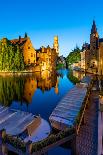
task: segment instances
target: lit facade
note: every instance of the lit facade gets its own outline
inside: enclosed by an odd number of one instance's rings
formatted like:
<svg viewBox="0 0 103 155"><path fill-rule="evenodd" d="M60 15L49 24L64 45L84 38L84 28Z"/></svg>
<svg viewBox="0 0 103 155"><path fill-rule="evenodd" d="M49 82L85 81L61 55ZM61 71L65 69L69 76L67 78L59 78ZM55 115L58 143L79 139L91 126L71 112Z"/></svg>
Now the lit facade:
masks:
<svg viewBox="0 0 103 155"><path fill-rule="evenodd" d="M35 50L29 37L27 36L26 36L23 38L19 37L19 39L10 40L11 43L17 45L15 44L19 45L23 52L24 62L26 65L31 65L31 64L35 65L36 63L36 50Z"/></svg>
<svg viewBox="0 0 103 155"><path fill-rule="evenodd" d="M59 57L59 45L58 40L58 36L56 36L55 35L54 40L53 48L56 49L56 52Z"/></svg>
<svg viewBox="0 0 103 155"><path fill-rule="evenodd" d="M58 36L55 36L54 39L54 43L52 48L49 46L45 47L43 46L39 49L37 50L34 48L32 43L30 39L27 35L26 33L23 39L19 35L19 39L7 40L7 38L3 38L2 40L2 44L6 44L8 40L12 45L18 45L23 53L24 61L25 65L29 67L27 68L34 71L41 71L48 70L50 71L56 68L57 58L59 54L59 47L58 40Z"/></svg>
<svg viewBox="0 0 103 155"><path fill-rule="evenodd" d="M86 70L88 72L103 75L103 38L99 38L99 37L96 26L95 21L93 21L93 23L90 36L90 44L85 43L83 46L81 54L81 69Z"/></svg>
<svg viewBox="0 0 103 155"><path fill-rule="evenodd" d="M50 46L44 47L42 46L40 49L36 50L36 60L37 58L36 63L37 65L34 70L37 71L42 71L47 70L51 71L56 68L57 54L55 49L53 48L48 47Z"/></svg>

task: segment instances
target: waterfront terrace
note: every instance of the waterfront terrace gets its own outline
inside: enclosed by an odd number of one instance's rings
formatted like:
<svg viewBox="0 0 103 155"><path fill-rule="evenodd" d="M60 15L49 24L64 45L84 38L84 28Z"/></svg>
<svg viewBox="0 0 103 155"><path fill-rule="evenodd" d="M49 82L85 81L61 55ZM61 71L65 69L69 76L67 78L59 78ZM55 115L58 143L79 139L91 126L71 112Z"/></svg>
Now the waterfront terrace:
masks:
<svg viewBox="0 0 103 155"><path fill-rule="evenodd" d="M76 123L77 118L80 112L84 101L87 94L88 88L90 85L92 78L88 76L86 77L85 77L81 80L80 84L78 84L71 89L59 103L54 110L50 116L50 119L49 117L52 127L60 130L64 130L67 127L74 127Z"/></svg>

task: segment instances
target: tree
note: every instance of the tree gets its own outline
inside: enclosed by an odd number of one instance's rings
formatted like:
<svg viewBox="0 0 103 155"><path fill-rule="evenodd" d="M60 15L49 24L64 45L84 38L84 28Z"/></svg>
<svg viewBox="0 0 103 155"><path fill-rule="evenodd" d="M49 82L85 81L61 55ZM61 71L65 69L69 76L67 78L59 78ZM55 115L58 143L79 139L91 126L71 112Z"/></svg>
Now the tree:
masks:
<svg viewBox="0 0 103 155"><path fill-rule="evenodd" d="M80 55L81 50L77 45L75 49L74 47L74 51L73 49L72 52L70 52L66 59L66 61L68 65L68 66L72 65L72 64L80 61L81 59L81 53Z"/></svg>
<svg viewBox="0 0 103 155"><path fill-rule="evenodd" d="M11 44L11 42L6 39L2 39L0 42L0 70L3 71L1 70L6 71L17 71L24 70L25 64L24 66L24 61L22 49L18 46L20 45L15 45Z"/></svg>
<svg viewBox="0 0 103 155"><path fill-rule="evenodd" d="M23 70L24 70L24 64L23 53L18 44L16 47L17 48L16 51L14 60L14 64L15 70L20 70L18 71Z"/></svg>

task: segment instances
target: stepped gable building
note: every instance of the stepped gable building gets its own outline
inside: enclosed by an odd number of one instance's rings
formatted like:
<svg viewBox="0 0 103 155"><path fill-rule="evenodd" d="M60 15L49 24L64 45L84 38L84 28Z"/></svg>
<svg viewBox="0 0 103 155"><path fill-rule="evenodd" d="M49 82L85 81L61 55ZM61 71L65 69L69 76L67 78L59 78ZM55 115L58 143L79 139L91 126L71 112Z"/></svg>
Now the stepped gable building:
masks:
<svg viewBox="0 0 103 155"><path fill-rule="evenodd" d="M31 66L28 68L35 71L50 70L54 69L56 68L56 64L57 58L59 54L59 47L58 40L58 36L55 36L54 39L54 43L52 48L49 46L45 47L43 46L39 49L35 50L35 48L34 48L30 39L27 35L26 32L24 38L20 38L22 37L20 35L18 39L9 40L7 38L3 38L2 41L3 44L6 44L8 40L13 46L14 45L19 45L19 46L22 50L24 59L24 63L28 66Z"/></svg>
<svg viewBox="0 0 103 155"><path fill-rule="evenodd" d="M26 33L25 32L25 37L23 38L22 39L19 35L19 39L14 39L9 41L13 44L16 45L16 44L19 45L22 50L23 50L24 62L26 65L36 64L36 52L29 37L28 37Z"/></svg>
<svg viewBox="0 0 103 155"><path fill-rule="evenodd" d="M93 23L90 36L90 44L87 43L83 44L81 55L81 67L82 69L87 71L88 72L92 73L96 73L100 75L103 75L103 38L99 38L99 37L96 26L95 21L93 21Z"/></svg>
<svg viewBox="0 0 103 155"><path fill-rule="evenodd" d="M36 58L37 57L36 61L37 59L37 66L41 67L40 68L40 70L43 70L41 71L46 70L51 70L56 67L56 63L57 57L56 49L52 48L51 49L48 45L47 47L42 46L40 49L36 50L37 54Z"/></svg>
<svg viewBox="0 0 103 155"><path fill-rule="evenodd" d="M59 56L59 51L58 36L56 36L54 37L54 41L53 48L49 47L50 46L44 47L43 46L39 49L35 50L30 39L25 32L25 37L23 38L19 37L19 39L16 39L10 40L11 43L16 45L16 44L20 46L23 50L24 61L26 65L32 65L37 67L35 69L31 68L35 71L40 71L40 67L41 67L43 71L44 70L46 69L51 70L56 67L56 62L58 54ZM39 70L38 68L39 65Z"/></svg>
<svg viewBox="0 0 103 155"><path fill-rule="evenodd" d="M59 53L59 47L58 40L58 36L55 36L54 38L54 42L53 47L52 49L49 45L46 47L42 46L41 48L36 50L36 65L37 65L34 70L37 71L49 70L50 71L56 68L56 64Z"/></svg>

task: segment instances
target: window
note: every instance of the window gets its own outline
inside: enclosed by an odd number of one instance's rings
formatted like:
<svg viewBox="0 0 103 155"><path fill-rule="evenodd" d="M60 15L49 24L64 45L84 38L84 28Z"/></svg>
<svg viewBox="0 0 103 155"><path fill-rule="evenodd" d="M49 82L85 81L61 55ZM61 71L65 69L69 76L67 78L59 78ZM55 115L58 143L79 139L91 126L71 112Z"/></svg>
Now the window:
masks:
<svg viewBox="0 0 103 155"><path fill-rule="evenodd" d="M31 53L31 57L33 57L33 53Z"/></svg>
<svg viewBox="0 0 103 155"><path fill-rule="evenodd" d="M30 59L28 59L28 63L30 64Z"/></svg>
<svg viewBox="0 0 103 155"><path fill-rule="evenodd" d="M30 49L30 47L27 48Z"/></svg>

